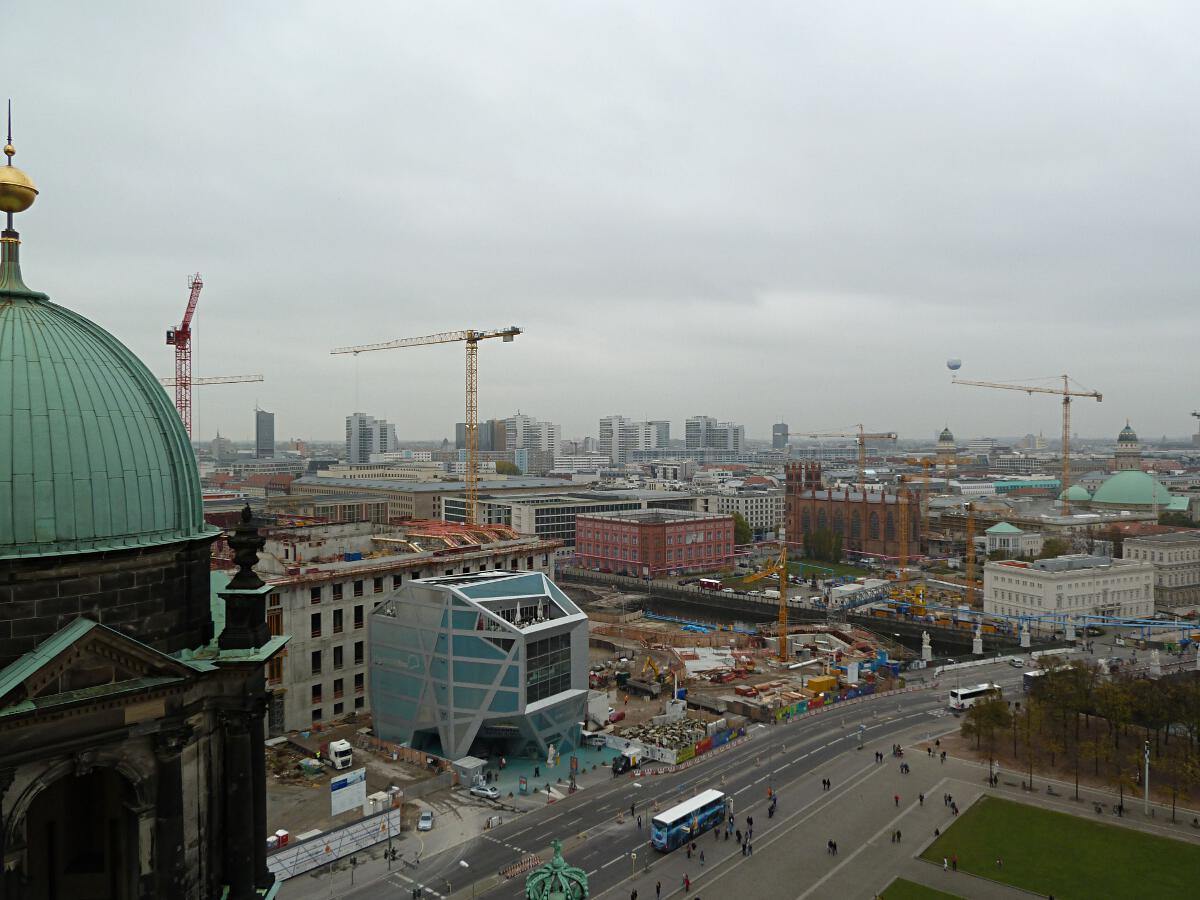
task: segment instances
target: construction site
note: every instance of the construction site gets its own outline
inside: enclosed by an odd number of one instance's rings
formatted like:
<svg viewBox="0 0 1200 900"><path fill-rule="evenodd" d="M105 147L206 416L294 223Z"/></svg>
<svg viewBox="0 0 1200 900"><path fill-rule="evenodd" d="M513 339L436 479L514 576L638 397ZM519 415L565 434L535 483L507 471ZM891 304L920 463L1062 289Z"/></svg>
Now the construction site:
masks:
<svg viewBox="0 0 1200 900"><path fill-rule="evenodd" d="M627 765L638 765L640 754L659 763L678 764L739 737L750 723L782 722L812 710L902 686L902 662L915 654L901 646L850 624L794 623L787 627L787 647L781 655L776 626L751 621L722 623L627 608L636 599L614 590L570 584L567 588L573 600L588 612L590 621L590 699L586 727L599 739L623 751Z"/></svg>

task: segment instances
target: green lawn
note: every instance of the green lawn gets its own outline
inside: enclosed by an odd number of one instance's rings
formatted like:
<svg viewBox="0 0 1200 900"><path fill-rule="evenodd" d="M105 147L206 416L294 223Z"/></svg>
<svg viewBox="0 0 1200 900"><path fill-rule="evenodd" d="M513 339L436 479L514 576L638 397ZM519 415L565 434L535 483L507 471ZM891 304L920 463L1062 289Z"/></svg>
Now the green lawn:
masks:
<svg viewBox="0 0 1200 900"><path fill-rule="evenodd" d="M957 895L951 894L897 877L884 891L881 896L885 900L963 900Z"/></svg>
<svg viewBox="0 0 1200 900"><path fill-rule="evenodd" d="M940 865L943 858L957 854L959 869L1061 900L1144 896L1152 884L1154 897L1191 897L1195 889L1195 873L1200 870L1200 847L1127 828L987 796L975 804L927 849L922 857ZM998 855L1004 863L1000 869L994 864Z"/></svg>
<svg viewBox="0 0 1200 900"><path fill-rule="evenodd" d="M860 577L868 575L868 570L866 569L842 563L831 563L814 560L802 559L798 560L789 560L789 571L809 577L814 574L814 568L818 578L825 578L831 575L848 575L854 577Z"/></svg>

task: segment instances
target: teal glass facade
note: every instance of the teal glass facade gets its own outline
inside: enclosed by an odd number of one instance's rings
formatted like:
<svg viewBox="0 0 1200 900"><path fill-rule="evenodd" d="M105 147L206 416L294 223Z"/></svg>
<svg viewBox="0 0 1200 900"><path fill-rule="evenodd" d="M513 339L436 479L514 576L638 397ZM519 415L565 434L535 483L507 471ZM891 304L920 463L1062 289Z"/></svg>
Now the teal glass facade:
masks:
<svg viewBox="0 0 1200 900"><path fill-rule="evenodd" d="M405 585L374 610L370 633L370 687L375 728L380 738L453 758L469 755L545 756L551 745L561 753L576 748L587 697L587 617L544 574L500 571L413 581Z"/></svg>

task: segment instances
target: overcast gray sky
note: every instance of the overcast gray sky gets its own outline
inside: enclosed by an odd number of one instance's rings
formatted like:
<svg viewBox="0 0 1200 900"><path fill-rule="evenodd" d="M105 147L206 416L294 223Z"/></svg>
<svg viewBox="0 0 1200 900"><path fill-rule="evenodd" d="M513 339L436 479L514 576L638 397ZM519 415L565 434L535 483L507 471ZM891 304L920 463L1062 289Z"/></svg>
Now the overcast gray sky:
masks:
<svg viewBox="0 0 1200 900"><path fill-rule="evenodd" d="M1080 434L1115 435L1128 416L1143 436L1188 433L1197 395L1200 68L1194 51L1200 10L1194 3L1103 2L653 3L13 3L5 4L5 94L15 98L17 159L42 190L37 205L19 218L27 282L110 329L162 375L174 365L162 334L183 313L189 272L205 276L196 333L195 375L262 372L265 384L197 388L197 436L252 434L254 403L277 412L277 437L336 438L354 407L397 421L402 439L450 436L464 406L461 344L333 358L331 347L471 327L522 326L516 343L481 345L481 417L523 412L560 422L566 437L595 433L602 414L682 420L696 413L741 421L759 437L781 416L798 432L863 424L909 437L932 435L947 421L958 436L1060 430L1056 398L950 386L945 358L962 357L962 377L1003 380L1068 373L1106 397L1074 406Z"/></svg>

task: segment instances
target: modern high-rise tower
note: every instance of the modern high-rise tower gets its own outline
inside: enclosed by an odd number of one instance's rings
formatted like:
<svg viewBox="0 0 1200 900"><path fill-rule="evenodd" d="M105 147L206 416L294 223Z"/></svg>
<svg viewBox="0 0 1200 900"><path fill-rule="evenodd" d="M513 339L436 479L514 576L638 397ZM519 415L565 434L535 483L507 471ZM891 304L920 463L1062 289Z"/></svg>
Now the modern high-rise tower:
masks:
<svg viewBox="0 0 1200 900"><path fill-rule="evenodd" d="M399 449L395 426L382 419L357 412L346 418L346 442L347 462L351 465L364 465L369 463L372 454L389 452Z"/></svg>
<svg viewBox="0 0 1200 900"><path fill-rule="evenodd" d="M261 459L273 458L275 454L275 445L274 414L260 409L256 409L255 424L255 457Z"/></svg>

